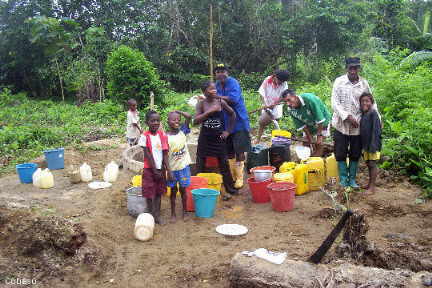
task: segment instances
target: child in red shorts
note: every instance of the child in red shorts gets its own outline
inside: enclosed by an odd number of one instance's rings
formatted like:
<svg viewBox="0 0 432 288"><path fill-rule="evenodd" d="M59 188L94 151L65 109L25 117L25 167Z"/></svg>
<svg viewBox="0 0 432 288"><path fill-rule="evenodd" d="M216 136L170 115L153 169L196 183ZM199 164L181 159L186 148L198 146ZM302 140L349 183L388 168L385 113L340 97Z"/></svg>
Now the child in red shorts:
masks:
<svg viewBox="0 0 432 288"><path fill-rule="evenodd" d="M146 124L150 127L148 131L144 132L141 136L138 145L144 148L144 166L142 178L142 195L146 198L148 209L153 216L156 224L164 224L160 216L161 204L161 197L166 191L166 171L169 171L168 160L168 142L167 137L163 131L159 130L160 124L160 115L152 110L146 113Z"/></svg>

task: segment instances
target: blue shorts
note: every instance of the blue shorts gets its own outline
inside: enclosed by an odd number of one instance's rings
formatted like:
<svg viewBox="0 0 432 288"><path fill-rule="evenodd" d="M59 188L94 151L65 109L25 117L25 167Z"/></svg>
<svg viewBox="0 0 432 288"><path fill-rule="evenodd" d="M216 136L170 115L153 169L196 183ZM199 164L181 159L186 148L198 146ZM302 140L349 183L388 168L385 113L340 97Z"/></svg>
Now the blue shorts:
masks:
<svg viewBox="0 0 432 288"><path fill-rule="evenodd" d="M190 186L191 178L190 166L186 166L185 168L181 170L173 171L172 172L174 179L173 181L167 181L167 185L170 187L175 187L178 182L179 184L179 186L182 187L186 187Z"/></svg>

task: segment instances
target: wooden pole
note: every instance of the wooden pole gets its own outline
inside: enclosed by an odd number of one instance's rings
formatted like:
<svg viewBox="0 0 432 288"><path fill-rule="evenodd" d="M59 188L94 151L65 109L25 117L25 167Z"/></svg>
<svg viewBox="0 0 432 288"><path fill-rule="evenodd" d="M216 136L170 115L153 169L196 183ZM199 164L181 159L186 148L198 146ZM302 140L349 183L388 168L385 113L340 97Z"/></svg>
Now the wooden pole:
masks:
<svg viewBox="0 0 432 288"><path fill-rule="evenodd" d="M209 73L211 81L213 81L213 11L212 4L210 4L209 11Z"/></svg>

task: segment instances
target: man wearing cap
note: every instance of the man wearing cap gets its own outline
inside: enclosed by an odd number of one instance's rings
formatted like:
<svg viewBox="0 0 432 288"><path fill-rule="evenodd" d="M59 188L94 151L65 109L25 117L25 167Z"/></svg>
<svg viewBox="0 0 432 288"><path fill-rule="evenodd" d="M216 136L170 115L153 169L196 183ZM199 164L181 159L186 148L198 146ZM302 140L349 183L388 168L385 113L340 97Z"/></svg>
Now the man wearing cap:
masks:
<svg viewBox="0 0 432 288"><path fill-rule="evenodd" d="M311 146L314 137L316 134L316 142L314 143L313 156L320 157L323 155L323 145L324 137L330 136L330 124L331 116L325 104L313 93L303 93L297 96L294 89L287 89L281 94L280 101L286 103L289 108L287 112L291 115L296 129L299 131L303 131L306 141L307 146Z"/></svg>
<svg viewBox="0 0 432 288"><path fill-rule="evenodd" d="M278 125L277 120L281 118L283 114L282 109L283 105L278 103L282 92L288 88L287 80L289 75L287 70L278 70L272 75L267 77L262 83L258 91L261 97L262 102L265 108L262 111L262 113L259 119L259 129L257 137L256 143L260 143L261 138L264 130L269 124L273 122L278 130L279 129Z"/></svg>
<svg viewBox="0 0 432 288"><path fill-rule="evenodd" d="M227 139L227 144L229 163L235 183L235 188L241 188L243 185L243 175L245 156L245 152L249 152L251 148L251 142L249 133L250 129L249 119L240 86L237 80L228 76L228 68L223 64L218 64L214 70L217 81L216 82L216 87L218 96L225 101L232 107L236 114L236 121L233 132L229 136ZM225 124L228 124L228 116L225 112Z"/></svg>
<svg viewBox="0 0 432 288"><path fill-rule="evenodd" d="M360 102L359 99L362 94L366 92L371 93L368 82L358 74L360 70L360 58L354 57L346 58L346 64L347 74L339 77L335 80L333 87L331 101L333 110L332 125L335 129L334 136L334 143L335 155L338 165L340 184L345 187L359 188L355 180L357 172L358 164L361 154L361 142L359 125L361 116ZM349 168L346 161L349 156ZM377 110L376 102L373 108Z"/></svg>

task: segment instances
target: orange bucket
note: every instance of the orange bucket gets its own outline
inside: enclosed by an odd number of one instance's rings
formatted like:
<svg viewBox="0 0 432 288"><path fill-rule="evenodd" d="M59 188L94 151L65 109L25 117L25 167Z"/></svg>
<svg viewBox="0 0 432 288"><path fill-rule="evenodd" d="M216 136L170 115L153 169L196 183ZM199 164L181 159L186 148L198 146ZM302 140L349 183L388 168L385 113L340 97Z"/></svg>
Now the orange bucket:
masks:
<svg viewBox="0 0 432 288"><path fill-rule="evenodd" d="M195 211L194 202L192 195L192 190L197 189L204 188L208 188L208 179L203 177L195 176L191 176L191 184L186 189L186 211L190 212Z"/></svg>

